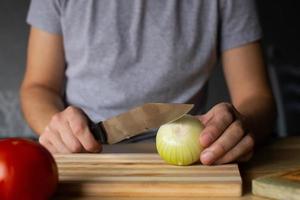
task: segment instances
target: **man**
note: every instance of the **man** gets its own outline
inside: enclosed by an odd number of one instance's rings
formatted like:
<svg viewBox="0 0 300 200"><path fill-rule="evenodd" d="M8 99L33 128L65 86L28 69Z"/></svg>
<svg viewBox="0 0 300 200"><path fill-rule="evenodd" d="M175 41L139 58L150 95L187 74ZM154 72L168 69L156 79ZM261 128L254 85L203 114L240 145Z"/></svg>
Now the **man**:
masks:
<svg viewBox="0 0 300 200"><path fill-rule="evenodd" d="M205 93L204 88L213 67L220 58L222 63L232 103L219 103L206 113L198 116L205 126L199 141L205 148L200 157L203 164L219 164L235 161L248 160L252 154L254 143L262 140L270 132L274 114L274 103L262 57L259 42L261 35L254 6L252 0L189 0L185 1L175 0L153 0L149 1L135 0L130 1L110 0L71 1L65 0L32 0L27 20L31 27L28 48L27 70L21 89L21 101L24 114L29 124L39 136L39 142L52 152L70 153L75 152L101 152L101 144L94 139L87 125L87 117L96 122L118 114L146 102L155 102L194 103L198 109L194 112L199 114Z"/></svg>

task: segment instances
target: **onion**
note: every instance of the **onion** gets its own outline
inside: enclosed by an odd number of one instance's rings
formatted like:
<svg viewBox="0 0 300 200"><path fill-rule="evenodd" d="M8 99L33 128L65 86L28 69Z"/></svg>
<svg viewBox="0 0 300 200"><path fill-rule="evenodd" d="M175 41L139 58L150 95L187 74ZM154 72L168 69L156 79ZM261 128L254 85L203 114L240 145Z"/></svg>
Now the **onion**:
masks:
<svg viewBox="0 0 300 200"><path fill-rule="evenodd" d="M199 137L204 127L200 121L196 118L190 115L185 115L177 120L163 125L159 128L157 133L156 140L156 147L159 154L167 163L177 165L189 165L199 161L200 155L202 148L199 141Z"/></svg>

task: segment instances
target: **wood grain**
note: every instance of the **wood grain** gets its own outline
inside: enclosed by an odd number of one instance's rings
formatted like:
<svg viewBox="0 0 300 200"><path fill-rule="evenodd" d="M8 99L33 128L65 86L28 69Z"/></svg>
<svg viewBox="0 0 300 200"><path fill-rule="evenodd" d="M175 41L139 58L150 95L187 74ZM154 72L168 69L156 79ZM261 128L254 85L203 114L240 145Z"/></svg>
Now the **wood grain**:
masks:
<svg viewBox="0 0 300 200"><path fill-rule="evenodd" d="M60 182L58 194L70 196L111 197L178 197L192 197L211 196L209 197L226 196L228 197L241 195L242 182L237 164L233 164L214 166L203 166L198 163L191 166L175 166L167 164L156 154L150 153L112 154L74 154L68 155L58 154L54 156L59 168Z"/></svg>
<svg viewBox="0 0 300 200"><path fill-rule="evenodd" d="M297 170L289 171L276 174L258 178L252 181L252 190L253 194L265 197L277 199L281 199L298 200L300 197L300 169L298 168Z"/></svg>
<svg viewBox="0 0 300 200"><path fill-rule="evenodd" d="M133 200L137 200L141 199L146 200L150 200L154 199L159 200L227 200L266 200L270 199L253 195L251 192L251 182L252 180L261 176L270 175L274 173L279 173L283 171L295 169L299 168L300 164L300 137L287 137L289 138L280 139L271 141L260 148L257 148L253 158L248 162L239 164L240 169L243 181L243 196L239 197L200 197L185 197L181 196L175 197L171 195L171 197L134 197L114 196L97 198L97 196L71 195L64 191L64 187L59 187L59 193L52 199L59 200ZM103 153L125 154L130 153L156 153L155 143L132 143L130 144L103 145ZM142 169L150 164L141 164L137 165ZM155 169L162 168L158 165L152 165ZM130 167L130 165L126 165L120 164L124 167ZM138 168L136 164L134 168ZM61 184L64 185L65 181Z"/></svg>

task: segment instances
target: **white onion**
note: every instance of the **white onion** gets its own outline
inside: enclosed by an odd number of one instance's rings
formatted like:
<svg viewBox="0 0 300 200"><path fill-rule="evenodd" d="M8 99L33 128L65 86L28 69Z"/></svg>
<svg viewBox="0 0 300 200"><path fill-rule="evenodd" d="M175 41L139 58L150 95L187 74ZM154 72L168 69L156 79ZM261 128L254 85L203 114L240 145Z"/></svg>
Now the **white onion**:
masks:
<svg viewBox="0 0 300 200"><path fill-rule="evenodd" d="M200 121L196 118L190 115L185 115L177 120L163 125L159 128L157 133L156 140L156 147L159 154L167 163L177 165L189 165L194 163L198 161L202 150L203 149L200 144L199 139L200 134L204 127Z"/></svg>

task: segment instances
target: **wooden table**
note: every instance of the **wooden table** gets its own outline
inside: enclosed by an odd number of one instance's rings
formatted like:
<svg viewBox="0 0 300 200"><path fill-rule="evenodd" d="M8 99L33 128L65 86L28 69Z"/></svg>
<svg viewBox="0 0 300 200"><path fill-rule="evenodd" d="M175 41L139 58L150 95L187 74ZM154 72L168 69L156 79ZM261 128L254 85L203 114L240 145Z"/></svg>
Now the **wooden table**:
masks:
<svg viewBox="0 0 300 200"><path fill-rule="evenodd" d="M259 148L253 156L252 160L246 163L240 164L240 171L242 176L243 182L243 189L244 193L242 197L234 198L212 198L217 200L221 199L240 200L262 200L267 199L251 195L251 180L255 178L260 176L292 169L300 167L300 137L291 137L282 139L271 142L263 147ZM116 145L104 146L103 153L152 153L156 151L154 144L148 143L138 143L136 144L120 144ZM58 197L58 196L53 199L76 200L95 200L100 198L87 197L85 198L81 197L79 198L71 197ZM101 198L101 200L123 200L134 199L132 198L116 198L108 197L106 198ZM204 198L194 198L198 200L205 199L211 199L206 197ZM143 198L145 200L147 200L151 198ZM163 198L163 200L168 200L168 198Z"/></svg>

